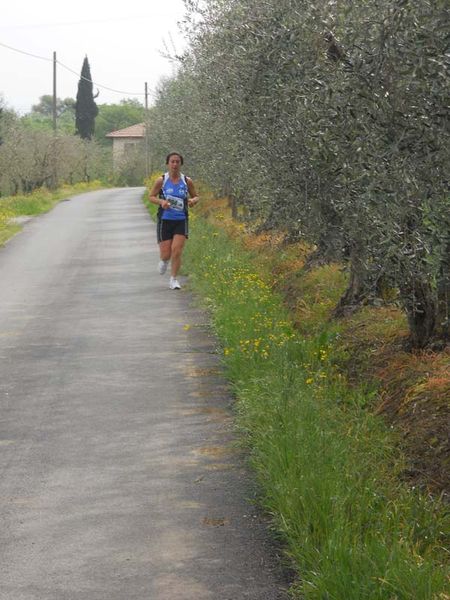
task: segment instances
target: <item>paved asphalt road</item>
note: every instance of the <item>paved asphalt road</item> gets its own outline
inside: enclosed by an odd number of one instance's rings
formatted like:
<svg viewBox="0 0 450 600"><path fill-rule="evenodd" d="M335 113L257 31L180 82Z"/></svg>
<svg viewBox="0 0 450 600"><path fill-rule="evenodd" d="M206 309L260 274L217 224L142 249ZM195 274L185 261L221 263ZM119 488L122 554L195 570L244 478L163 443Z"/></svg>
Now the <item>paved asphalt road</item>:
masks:
<svg viewBox="0 0 450 600"><path fill-rule="evenodd" d="M286 581L265 525L251 502L253 490L232 434L229 396L200 310L194 308L189 292L168 290L168 276L158 276L155 228L141 202L143 187L99 191L74 197L43 216L33 219L0 252L0 600L273 600L283 598Z"/></svg>

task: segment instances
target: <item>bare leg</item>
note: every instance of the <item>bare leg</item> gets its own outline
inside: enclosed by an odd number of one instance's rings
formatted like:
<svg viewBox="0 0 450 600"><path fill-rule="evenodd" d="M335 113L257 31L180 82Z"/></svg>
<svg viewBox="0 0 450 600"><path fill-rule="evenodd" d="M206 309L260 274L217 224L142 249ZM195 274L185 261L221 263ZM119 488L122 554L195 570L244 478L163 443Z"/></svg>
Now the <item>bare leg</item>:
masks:
<svg viewBox="0 0 450 600"><path fill-rule="evenodd" d="M171 248L171 276L175 278L176 277L181 265L181 257L184 246L186 239L187 238L183 235L178 234L173 237Z"/></svg>
<svg viewBox="0 0 450 600"><path fill-rule="evenodd" d="M159 246L160 252L160 256L161 260L167 261L170 260L172 252L172 243L173 241L174 240L171 239L160 242Z"/></svg>

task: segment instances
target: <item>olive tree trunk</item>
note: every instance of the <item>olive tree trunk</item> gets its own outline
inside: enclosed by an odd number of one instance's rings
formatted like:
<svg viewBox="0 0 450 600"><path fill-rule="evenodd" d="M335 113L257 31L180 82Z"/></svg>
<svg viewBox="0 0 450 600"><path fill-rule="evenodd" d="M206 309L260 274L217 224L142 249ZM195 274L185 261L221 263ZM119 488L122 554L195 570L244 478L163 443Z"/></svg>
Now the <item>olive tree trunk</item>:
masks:
<svg viewBox="0 0 450 600"><path fill-rule="evenodd" d="M348 287L340 299L333 313L335 317L341 317L358 307L367 296L368 288L367 284L368 280L368 272L365 258L366 257L362 243L355 239L350 246L350 274Z"/></svg>
<svg viewBox="0 0 450 600"><path fill-rule="evenodd" d="M411 348L420 349L424 348L429 344L436 334L437 314L437 301L436 294L433 290L429 282L424 279L414 278L411 283L400 287L400 292L407 315L409 327Z"/></svg>
<svg viewBox="0 0 450 600"><path fill-rule="evenodd" d="M442 259L437 292L438 297L437 320L438 336L444 341L450 341L450 238L446 245Z"/></svg>

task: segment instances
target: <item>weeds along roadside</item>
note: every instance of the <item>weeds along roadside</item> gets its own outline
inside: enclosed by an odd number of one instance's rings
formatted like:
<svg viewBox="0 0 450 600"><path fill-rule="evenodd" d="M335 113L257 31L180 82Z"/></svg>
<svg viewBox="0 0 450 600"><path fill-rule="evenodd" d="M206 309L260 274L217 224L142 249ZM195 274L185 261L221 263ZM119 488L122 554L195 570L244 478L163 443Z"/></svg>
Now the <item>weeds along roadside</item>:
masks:
<svg viewBox="0 0 450 600"><path fill-rule="evenodd" d="M252 463L262 490L261 501L285 539L288 552L300 575L293 594L303 598L372 599L415 599L446 598L445 535L449 524L444 505L402 485L398 476L403 467L402 457L396 448L394 433L381 420L364 409L370 391L349 389L333 365L338 329L318 328L314 337L304 338L293 329L280 297L273 293L270 281L261 276L252 262L256 255L245 251L223 231L195 215L193 210L190 240L186 247L185 263L193 289L202 297L222 346L224 364L235 393L237 422L247 441Z"/></svg>
<svg viewBox="0 0 450 600"><path fill-rule="evenodd" d="M29 194L24 194L0 198L0 246L17 233L21 229L20 224L16 223L15 218L23 216L34 216L49 211L60 201L68 196L87 191L91 191L105 187L105 184L97 180L87 183L79 183L72 185L63 186L53 191L44 188L40 188Z"/></svg>

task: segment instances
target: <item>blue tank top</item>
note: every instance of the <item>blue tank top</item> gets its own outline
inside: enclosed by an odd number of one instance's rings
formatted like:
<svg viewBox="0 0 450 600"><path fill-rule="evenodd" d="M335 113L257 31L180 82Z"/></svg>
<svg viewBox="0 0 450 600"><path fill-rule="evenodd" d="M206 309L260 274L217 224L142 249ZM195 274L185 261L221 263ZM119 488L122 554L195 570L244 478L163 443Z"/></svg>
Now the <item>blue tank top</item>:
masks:
<svg viewBox="0 0 450 600"><path fill-rule="evenodd" d="M171 203L171 208L163 210L161 218L164 220L185 220L186 216L185 207L188 196L188 190L186 180L184 175L180 173L180 179L178 183L174 183L167 174L164 177L163 185L161 190L164 198Z"/></svg>

